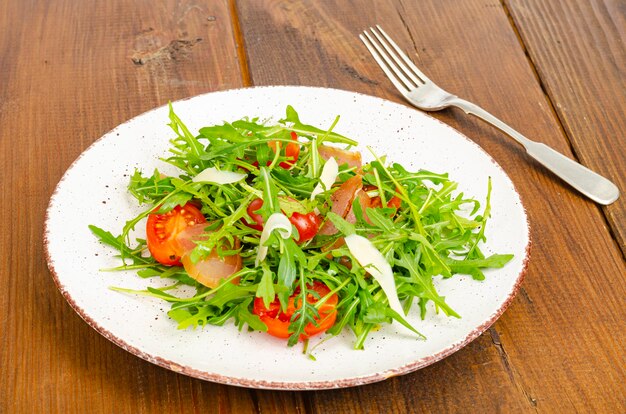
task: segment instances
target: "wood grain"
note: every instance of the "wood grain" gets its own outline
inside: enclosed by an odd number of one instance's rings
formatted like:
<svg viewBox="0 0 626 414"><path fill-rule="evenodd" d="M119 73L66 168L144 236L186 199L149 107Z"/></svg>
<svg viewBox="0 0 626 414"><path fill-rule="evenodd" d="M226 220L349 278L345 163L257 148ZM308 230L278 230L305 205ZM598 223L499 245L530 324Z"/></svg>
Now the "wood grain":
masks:
<svg viewBox="0 0 626 414"><path fill-rule="evenodd" d="M434 115L457 128L478 142L502 165L518 187L529 213L534 243L531 262L522 293L497 324L478 340L482 347L468 349L427 369L400 378L362 388L308 395L313 412L400 412L413 409L458 411L470 406L477 411L584 411L619 408L623 402L623 367L624 351L619 346L626 338L620 327L626 317L622 304L626 287L616 275L626 274L621 254L606 227L601 211L524 155L523 151L496 131L454 110ZM354 2L324 1L314 5L285 1L239 1L239 7L253 84L305 84L349 89L401 101L395 91L357 39L358 32L378 22L408 51L429 77L459 95L480 104L522 132L572 156L569 143L502 7L498 2L468 1L421 1L418 6L400 1L381 1L367 8ZM393 395L393 398L366 398L370 395ZM476 398L470 387L476 387L481 398Z"/></svg>
<svg viewBox="0 0 626 414"><path fill-rule="evenodd" d="M127 119L166 102L205 92L240 87L242 82L227 1L103 2L77 2L11 1L0 6L0 154L2 163L0 206L4 213L0 226L2 259L0 275L0 412L117 413L174 412L256 412L257 396L248 390L199 381L156 367L120 349L88 327L65 302L53 283L46 265L42 245L43 222L48 200L63 172L84 149L104 133ZM293 412L294 400L276 393L263 399L262 406L276 405Z"/></svg>
<svg viewBox="0 0 626 414"><path fill-rule="evenodd" d="M481 105L521 131L585 162L624 185L624 151L620 134L624 129L624 7L618 0L572 1L565 5L528 0L484 1L425 0L418 2L387 0L368 2L363 0L306 2L278 0L81 1L8 0L0 8L0 208L5 212L0 224L0 399L0 413L41 412L133 412L305 413L452 412L621 412L626 404L624 306L626 265L601 210L582 198L527 157L520 148L489 127L454 110L433 114L479 142L503 167L519 189L531 221L534 246L529 270L521 293L501 319L477 340L445 360L409 375L358 388L302 393L247 390L200 381L154 366L118 348L90 328L76 315L57 291L45 263L42 236L45 209L55 185L71 162L98 137L118 124L157 105L196 94L248 85L291 84L328 86L362 92L402 102L356 37L364 27L380 22L424 70L446 88ZM623 203L604 210L623 249Z"/></svg>
<svg viewBox="0 0 626 414"><path fill-rule="evenodd" d="M576 0L565 2L547 2L539 0L504 0L509 10L529 55L578 159L584 164L613 180L622 192L622 197L615 203L603 209L623 253L626 258L626 144L626 118L623 113L626 100L626 6L622 0Z"/></svg>

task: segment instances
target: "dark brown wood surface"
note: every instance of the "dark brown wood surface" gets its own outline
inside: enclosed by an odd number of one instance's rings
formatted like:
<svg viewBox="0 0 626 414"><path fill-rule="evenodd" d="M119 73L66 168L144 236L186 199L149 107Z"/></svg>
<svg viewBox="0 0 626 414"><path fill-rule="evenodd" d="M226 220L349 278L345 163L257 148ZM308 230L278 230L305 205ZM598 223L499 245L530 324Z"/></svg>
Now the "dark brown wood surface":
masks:
<svg viewBox="0 0 626 414"><path fill-rule="evenodd" d="M507 4L524 45L539 76L541 84L567 136L573 151L581 162L613 180L624 193L626 186L626 117L623 110L626 96L626 3L621 0L550 2L539 0L506 0ZM622 251L626 256L626 198L621 197L618 201L604 209L606 215Z"/></svg>
<svg viewBox="0 0 626 414"><path fill-rule="evenodd" d="M522 148L492 128L454 109L432 114L475 140L500 163L516 184L528 212L532 230L533 248L529 269L518 297L497 323L470 345L440 362L411 374L358 388L310 392L257 391L204 382L151 365L112 344L85 324L58 293L45 263L42 236L45 209L54 187L70 163L97 138L118 124L156 106L195 94L244 86L276 84L315 85L352 90L403 102L356 37L366 27L379 22L430 77L447 89L486 108L530 138L540 140L610 177L625 192L625 8L620 0L559 2L451 0L393 1L164 1L8 1L0 7L0 121L1 193L0 248L3 253L0 274L0 412L260 412L339 413L418 412L623 412L626 405L626 330L625 203L623 199L604 209L585 199L525 155Z"/></svg>

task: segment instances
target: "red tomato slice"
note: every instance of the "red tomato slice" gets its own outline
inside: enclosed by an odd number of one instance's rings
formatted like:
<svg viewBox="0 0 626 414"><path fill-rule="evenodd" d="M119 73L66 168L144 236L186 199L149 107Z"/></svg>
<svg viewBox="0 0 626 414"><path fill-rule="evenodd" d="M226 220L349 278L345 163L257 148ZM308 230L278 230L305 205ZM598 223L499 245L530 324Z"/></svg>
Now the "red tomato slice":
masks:
<svg viewBox="0 0 626 414"><path fill-rule="evenodd" d="M161 264L172 266L181 266L180 260L183 253L176 241L178 234L185 230L187 227L207 222L200 210L190 203L188 203L184 206L178 206L166 213L162 214L149 214L146 227L147 239L147 246L152 256ZM153 211L158 211L158 207Z"/></svg>
<svg viewBox="0 0 626 414"><path fill-rule="evenodd" d="M289 221L296 227L299 236L296 242L301 243L310 240L317 234L321 223L320 217L313 212L305 214L294 212L291 217L288 217ZM264 221L262 216L257 212L263 205L263 199L257 198L251 202L247 208L247 213L252 220L252 224L242 218L243 223L247 226L257 230L262 231L264 226Z"/></svg>
<svg viewBox="0 0 626 414"><path fill-rule="evenodd" d="M300 150L300 146L297 141L297 134L292 131L291 134L291 138L293 142L288 143L285 150L285 156L287 157L287 161L280 163L280 166L286 169L288 169L295 164L299 157Z"/></svg>
<svg viewBox="0 0 626 414"><path fill-rule="evenodd" d="M257 212L263 206L263 199L257 198L251 202L247 208L247 213L253 221L251 224L244 219L242 219L243 223L247 226L254 229L261 231L263 230L263 219L262 215Z"/></svg>
<svg viewBox="0 0 626 414"><path fill-rule="evenodd" d="M399 209L401 207L401 203L402 203L400 198L396 196L394 196L388 201L387 206L391 208Z"/></svg>
<svg viewBox="0 0 626 414"><path fill-rule="evenodd" d="M261 320L268 328L268 334L280 338L289 338L290 334L288 330L291 318L296 310L301 307L301 302L296 308L295 301L300 292L299 286L291 296L290 296L286 312L282 312L280 308L280 303L277 297L270 305L269 308L265 307L262 298L256 298L254 302L253 313L259 316ZM305 327L305 333L300 336L300 341L326 331L334 325L337 315L336 307L338 303L338 295L334 294L319 308L319 318L315 318L316 324L310 323ZM314 291L319 294L319 298L326 296L331 290L323 283L315 280L312 285L308 285L308 289ZM314 304L319 300L310 293L306 299L308 303Z"/></svg>
<svg viewBox="0 0 626 414"><path fill-rule="evenodd" d="M385 207L391 208L395 208L396 210L400 208L402 203L401 199L396 195L394 195L389 201L388 199L387 206ZM372 198L371 208L378 208L383 207L381 198L378 196ZM376 188L377 187L369 186L372 188Z"/></svg>
<svg viewBox="0 0 626 414"><path fill-rule="evenodd" d="M318 215L313 212L305 214L294 212L290 218L289 216L289 221L296 227L299 236L297 242L299 243L303 243L311 239L318 233L321 220Z"/></svg>
<svg viewBox="0 0 626 414"><path fill-rule="evenodd" d="M292 131L291 136L292 141L286 145L285 152L284 156L288 159L279 163L279 166L285 169L290 169L297 161L299 157L300 149L300 145L297 140L298 138L296 133ZM275 152L281 150L283 143L279 141L269 141L268 146Z"/></svg>

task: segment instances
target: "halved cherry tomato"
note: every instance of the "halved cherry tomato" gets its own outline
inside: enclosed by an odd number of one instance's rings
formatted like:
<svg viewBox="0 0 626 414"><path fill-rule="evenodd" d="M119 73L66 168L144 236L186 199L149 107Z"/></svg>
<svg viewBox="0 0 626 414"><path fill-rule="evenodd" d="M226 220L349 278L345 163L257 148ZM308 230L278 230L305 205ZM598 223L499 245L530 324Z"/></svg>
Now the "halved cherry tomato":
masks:
<svg viewBox="0 0 626 414"><path fill-rule="evenodd" d="M401 206L402 200L395 194L392 198L387 201L387 206L385 207L399 209ZM379 208L383 207L381 199L378 195L372 198L371 208ZM366 192L376 188L377 187L371 185L366 187ZM398 189L396 189L396 194L400 193Z"/></svg>
<svg viewBox="0 0 626 414"><path fill-rule="evenodd" d="M181 266L180 259L183 253L176 241L177 236L188 227L196 224L205 223L206 219L197 207L190 203L183 206L177 206L168 212L163 214L149 214L146 227L147 239L147 246L152 256L161 264L172 266ZM158 206L154 211L158 211Z"/></svg>
<svg viewBox="0 0 626 414"><path fill-rule="evenodd" d="M247 208L247 213L253 221L252 223L248 223L245 219L242 219L245 225L251 228L261 231L263 230L263 217L257 211L263 206L263 199L257 198L250 203Z"/></svg>
<svg viewBox="0 0 626 414"><path fill-rule="evenodd" d="M300 146L297 140L297 134L292 131L291 134L291 138L293 142L287 143L285 150L285 156L287 160L279 163L279 166L285 169L289 169L295 164L298 159L300 151ZM282 150L282 142L278 141L269 141L268 145L274 152Z"/></svg>
<svg viewBox="0 0 626 414"><path fill-rule="evenodd" d="M387 202L387 207L389 208L393 208L397 209L400 208L401 204L401 200L398 196L394 196L389 200ZM372 203L371 207L374 208L378 208L382 207L382 202L379 196L377 196L372 199Z"/></svg>
<svg viewBox="0 0 626 414"><path fill-rule="evenodd" d="M318 233L321 222L320 217L313 212L305 214L294 212L290 218L289 216L289 221L296 227L299 236L297 242L299 243L303 243L311 239Z"/></svg>
<svg viewBox="0 0 626 414"><path fill-rule="evenodd" d="M313 212L305 214L295 212L287 219L296 227L299 236L297 242L302 243L312 239L318 232L321 221L318 215ZM244 224L251 228L261 231L263 230L264 223L263 218L257 211L263 206L263 199L257 198L251 202L247 208L247 213L254 222L250 223L243 219Z"/></svg>
<svg viewBox="0 0 626 414"><path fill-rule="evenodd" d="M388 207L397 209L401 207L401 200L399 197L395 196L394 195L387 203L387 205Z"/></svg>
<svg viewBox="0 0 626 414"><path fill-rule="evenodd" d="M280 303L277 297L270 305L269 308L265 307L264 303L262 298L256 298L253 307L253 313L259 316L261 320L268 328L268 334L280 338L288 338L291 334L288 329L294 312L301 307L301 301L296 308L295 301L300 293L300 289L298 286L290 297L286 312L282 312L280 308ZM338 303L338 296L335 292L319 309L319 318L315 318L315 323L310 323L304 328L305 333L300 335L300 339L302 340L326 331L334 325L337 315L336 307ZM315 304L321 298L328 294L331 290L323 283L315 280L312 285L307 285L307 288L317 293L320 297L316 297L309 293L306 299L309 304Z"/></svg>

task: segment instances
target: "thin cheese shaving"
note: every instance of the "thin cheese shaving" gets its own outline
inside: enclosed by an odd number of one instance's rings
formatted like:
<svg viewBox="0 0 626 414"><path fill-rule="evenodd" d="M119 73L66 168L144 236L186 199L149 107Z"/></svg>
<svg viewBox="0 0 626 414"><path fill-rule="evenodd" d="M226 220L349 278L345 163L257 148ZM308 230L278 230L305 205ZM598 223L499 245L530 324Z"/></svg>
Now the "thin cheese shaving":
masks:
<svg viewBox="0 0 626 414"><path fill-rule="evenodd" d="M330 157L326 162L324 166L320 175L320 181L312 191L310 199L314 200L315 196L331 188L335 181L338 175L338 165L334 157Z"/></svg>
<svg viewBox="0 0 626 414"><path fill-rule="evenodd" d="M280 236L284 239L290 238L292 231L292 225L288 218L283 213L273 213L268 219L263 228L255 261L255 265L257 268L265 258L269 249L265 244L274 230L278 230Z"/></svg>
<svg viewBox="0 0 626 414"><path fill-rule="evenodd" d="M194 177L192 181L195 182L204 182L218 184L231 184L240 181L246 177L246 174L228 171L217 170L217 169L213 167L209 167L204 170Z"/></svg>
<svg viewBox="0 0 626 414"><path fill-rule="evenodd" d="M362 267L377 281L386 295L391 309L398 313L399 315L404 316L404 312L400 303L397 293L392 269L390 265L379 250L366 238L355 234L345 237L346 245L351 253Z"/></svg>

